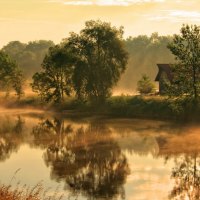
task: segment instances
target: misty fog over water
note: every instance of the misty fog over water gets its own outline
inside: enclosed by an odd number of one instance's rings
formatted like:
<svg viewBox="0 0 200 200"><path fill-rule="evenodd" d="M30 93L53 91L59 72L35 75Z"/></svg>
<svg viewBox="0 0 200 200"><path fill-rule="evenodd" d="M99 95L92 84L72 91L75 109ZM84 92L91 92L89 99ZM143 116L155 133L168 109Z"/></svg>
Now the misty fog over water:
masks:
<svg viewBox="0 0 200 200"><path fill-rule="evenodd" d="M45 188L51 187L49 193L59 186L59 191L67 197L71 196L72 199L150 199L175 199L180 195L185 197L188 195L198 195L199 181L199 163L200 159L199 155L200 149L199 125L177 125L168 122L126 119L84 118L77 117L69 118L48 113L44 113L32 110L2 110L0 117L0 171L1 183L9 184L16 170L18 171L11 183L14 188L19 181L21 185L25 184L33 186L42 180ZM187 187L188 183L191 184L192 189ZM188 181L183 181L186 175Z"/></svg>

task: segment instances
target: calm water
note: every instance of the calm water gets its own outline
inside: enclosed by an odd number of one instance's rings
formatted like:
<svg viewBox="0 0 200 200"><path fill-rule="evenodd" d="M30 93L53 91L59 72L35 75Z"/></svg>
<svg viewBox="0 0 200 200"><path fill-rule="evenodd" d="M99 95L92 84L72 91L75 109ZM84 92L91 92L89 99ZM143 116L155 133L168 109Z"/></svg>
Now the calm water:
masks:
<svg viewBox="0 0 200 200"><path fill-rule="evenodd" d="M19 110L15 111L2 110L0 116L0 183L16 185L19 181L21 185L26 184L32 187L42 180L44 186L51 192L58 188L60 192L64 194L66 200L67 198L80 200L91 199L108 200L116 199L137 200L197 199L200 199L200 126L196 125L181 126L165 122L141 120L97 119L88 118L84 119L77 119L63 118L59 116L30 111L23 112Z"/></svg>

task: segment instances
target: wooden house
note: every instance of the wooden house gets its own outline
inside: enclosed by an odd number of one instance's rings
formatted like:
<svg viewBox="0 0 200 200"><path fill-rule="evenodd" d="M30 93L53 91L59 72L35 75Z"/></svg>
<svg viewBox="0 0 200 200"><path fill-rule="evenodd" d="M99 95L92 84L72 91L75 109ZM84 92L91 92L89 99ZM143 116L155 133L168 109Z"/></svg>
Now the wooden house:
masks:
<svg viewBox="0 0 200 200"><path fill-rule="evenodd" d="M164 94L165 92L165 83L163 82L167 82L165 81L172 83L173 77L172 72L172 68L171 70L170 64L157 64L158 68L158 73L155 79L155 81L159 82L159 94Z"/></svg>

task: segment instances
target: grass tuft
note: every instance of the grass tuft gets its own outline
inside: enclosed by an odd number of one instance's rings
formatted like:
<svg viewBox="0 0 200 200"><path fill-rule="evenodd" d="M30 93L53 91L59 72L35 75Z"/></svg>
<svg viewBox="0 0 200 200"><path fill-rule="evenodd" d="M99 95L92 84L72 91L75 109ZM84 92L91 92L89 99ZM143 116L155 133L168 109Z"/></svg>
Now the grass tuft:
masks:
<svg viewBox="0 0 200 200"><path fill-rule="evenodd" d="M11 186L12 185L5 186L7 185L0 185L0 200L61 200L63 197L63 195L59 195L58 190L55 191L52 195L48 195L48 190L44 190L42 183L41 182L34 186L35 187L30 188L25 185L22 187L21 188L19 182L14 190Z"/></svg>

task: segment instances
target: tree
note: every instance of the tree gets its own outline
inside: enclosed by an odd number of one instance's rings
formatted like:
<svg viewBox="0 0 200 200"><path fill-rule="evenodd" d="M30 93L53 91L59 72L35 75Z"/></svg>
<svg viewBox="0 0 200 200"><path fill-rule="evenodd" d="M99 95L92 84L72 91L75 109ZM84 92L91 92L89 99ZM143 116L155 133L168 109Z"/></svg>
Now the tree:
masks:
<svg viewBox="0 0 200 200"><path fill-rule="evenodd" d="M59 102L63 101L64 97L64 95L68 95L69 97L71 90L71 78L72 74L71 55L67 48L63 48L63 46L61 45L57 45L51 48L50 48L48 53L45 58L42 65L43 70L42 72L38 72L33 75L33 80L32 87L33 91L39 93L39 94L44 101L48 102L50 101Z"/></svg>
<svg viewBox="0 0 200 200"><path fill-rule="evenodd" d="M181 34L179 35L174 35L173 42L168 45L168 47L175 56L177 61L173 68L173 83L170 85L169 90L169 94L173 96L184 97L192 97L195 101L198 99L200 91L200 26L192 25L191 26L187 25L183 25L181 29Z"/></svg>
<svg viewBox="0 0 200 200"><path fill-rule="evenodd" d="M127 65L127 69L120 80L118 84L121 90L131 91L137 89L137 83L141 77L141 74L148 74L148 75L152 81L155 77L156 72L157 74L157 69L155 66L159 63L174 63L174 56L171 52L167 47L167 46L172 40L172 36L161 36L154 32L151 36L141 35L134 37L129 37L124 41L127 52L128 50L129 56L129 61Z"/></svg>
<svg viewBox="0 0 200 200"><path fill-rule="evenodd" d="M41 70L41 65L43 61L45 56L47 53L49 48L54 46L54 44L52 41L40 40L38 41L34 41L27 43L29 44L18 42L20 41L14 41L10 42L5 46L2 49L3 51L11 57L11 59L16 60L16 61L20 68L23 72L26 77L27 78L31 78L33 75L35 73L40 70Z"/></svg>
<svg viewBox="0 0 200 200"><path fill-rule="evenodd" d="M154 92L155 90L155 85L153 84L148 76L144 74L143 76L142 74L142 78L138 81L137 85L137 89L140 93L141 94L149 94Z"/></svg>
<svg viewBox="0 0 200 200"><path fill-rule="evenodd" d="M14 72L13 77L13 82L12 80L13 84L12 84L14 91L15 89L16 94L18 98L18 100L22 98L21 97L24 95L24 91L23 89L24 83L25 81L24 76L21 70L20 69L16 69Z"/></svg>
<svg viewBox="0 0 200 200"><path fill-rule="evenodd" d="M125 71L128 58L128 54L124 48L124 45L122 37L123 33L123 29L121 26L118 30L116 27L112 27L109 23L103 22L99 21L87 21L83 30L78 34L72 33L70 37L67 40L67 44L72 50L72 51L76 57L74 64L75 67L73 77L73 82L75 91L79 99L83 98L98 102L104 101L106 97L108 97L112 88L118 81L122 73Z"/></svg>
<svg viewBox="0 0 200 200"><path fill-rule="evenodd" d="M6 91L7 95L8 95L11 89L14 89L19 99L23 93L23 82L24 80L22 72L19 69L16 63L12 60L11 60L9 56L4 53L5 52L0 51L0 89Z"/></svg>

